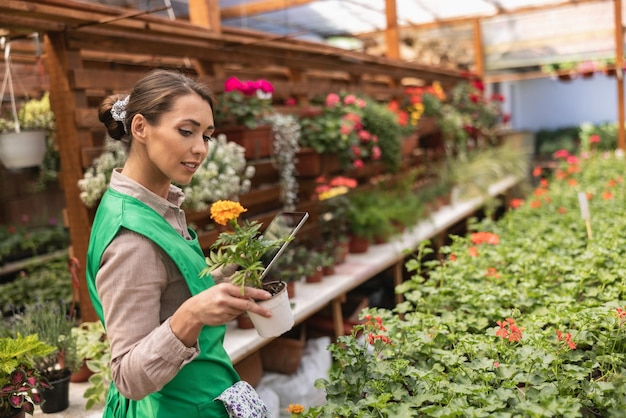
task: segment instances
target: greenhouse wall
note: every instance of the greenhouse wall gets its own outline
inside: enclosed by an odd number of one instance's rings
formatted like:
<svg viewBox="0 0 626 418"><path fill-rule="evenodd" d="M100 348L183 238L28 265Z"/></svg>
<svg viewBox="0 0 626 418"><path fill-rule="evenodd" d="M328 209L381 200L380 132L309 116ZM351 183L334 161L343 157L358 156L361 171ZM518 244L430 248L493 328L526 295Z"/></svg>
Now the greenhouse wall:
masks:
<svg viewBox="0 0 626 418"><path fill-rule="evenodd" d="M578 125L585 122L598 123L617 121L617 83L615 78L599 73L588 79L580 78L565 82L549 78L517 81L503 84L501 90L506 99L505 110L513 115L511 122L511 127L516 130L527 131L536 131L542 129L553 129Z"/></svg>

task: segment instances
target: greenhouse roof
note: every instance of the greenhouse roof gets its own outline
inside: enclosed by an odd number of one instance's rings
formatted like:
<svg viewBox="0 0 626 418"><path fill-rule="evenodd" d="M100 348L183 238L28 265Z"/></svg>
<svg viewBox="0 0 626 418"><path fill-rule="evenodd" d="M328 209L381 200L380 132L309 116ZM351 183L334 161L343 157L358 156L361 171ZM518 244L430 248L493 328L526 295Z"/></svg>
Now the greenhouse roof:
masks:
<svg viewBox="0 0 626 418"><path fill-rule="evenodd" d="M395 0L401 59L444 67L448 61L462 67L470 67L474 61L474 22L479 19L486 72L521 71L554 62L594 60L615 57L614 1L608 0ZM388 30L386 5L394 2L379 0L220 0L221 25L271 33L278 36L324 42L348 49L360 50L377 55L385 55L385 31ZM186 16L188 0L169 0L175 16Z"/></svg>

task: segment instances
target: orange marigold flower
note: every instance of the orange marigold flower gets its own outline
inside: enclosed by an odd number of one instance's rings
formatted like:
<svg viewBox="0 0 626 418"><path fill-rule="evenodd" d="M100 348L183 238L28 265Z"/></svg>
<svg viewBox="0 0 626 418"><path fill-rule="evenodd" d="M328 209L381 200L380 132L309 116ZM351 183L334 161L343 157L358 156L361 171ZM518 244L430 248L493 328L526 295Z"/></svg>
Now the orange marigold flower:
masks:
<svg viewBox="0 0 626 418"><path fill-rule="evenodd" d="M561 214L565 214L567 211L567 209L565 207L561 206L557 208L557 212Z"/></svg>
<svg viewBox="0 0 626 418"><path fill-rule="evenodd" d="M290 413L297 414L304 412L304 406L299 404L289 404L289 407L285 410Z"/></svg>
<svg viewBox="0 0 626 418"><path fill-rule="evenodd" d="M578 184L577 180L573 179L569 179L568 182L569 185L572 186L576 186Z"/></svg>
<svg viewBox="0 0 626 418"><path fill-rule="evenodd" d="M452 252L449 256L449 260L452 261L456 261L457 258L455 254L453 253Z"/></svg>
<svg viewBox="0 0 626 418"><path fill-rule="evenodd" d="M478 250L476 247L470 247L469 246L468 251L469 256L473 257L477 257L479 255Z"/></svg>
<svg viewBox="0 0 626 418"><path fill-rule="evenodd" d="M607 187L615 187L617 185L617 181L614 179L610 179L607 183Z"/></svg>
<svg viewBox="0 0 626 418"><path fill-rule="evenodd" d="M215 222L221 225L225 226L229 221L234 220L238 218L240 214L247 211L240 203L228 200L220 200L213 203L210 209L211 217Z"/></svg>
<svg viewBox="0 0 626 418"><path fill-rule="evenodd" d="M547 191L547 190L539 187L534 190L534 195L536 196L540 196L548 192Z"/></svg>
<svg viewBox="0 0 626 418"><path fill-rule="evenodd" d="M540 167L535 167L533 170L532 174L534 177L538 177L542 175L542 168Z"/></svg>
<svg viewBox="0 0 626 418"><path fill-rule="evenodd" d="M615 196L609 191L604 191L602 195L602 198L605 200L609 200L613 198Z"/></svg>
<svg viewBox="0 0 626 418"><path fill-rule="evenodd" d="M616 310L616 315L619 319L623 319L626 318L626 310L623 309L618 307L618 308L614 309Z"/></svg>
<svg viewBox="0 0 626 418"><path fill-rule="evenodd" d="M549 184L548 180L544 178L540 180L540 187L545 188L546 188L550 185Z"/></svg>
<svg viewBox="0 0 626 418"><path fill-rule="evenodd" d="M591 201L594 197L593 193L589 192L586 192L586 196L587 200Z"/></svg>
<svg viewBox="0 0 626 418"><path fill-rule="evenodd" d="M540 208L541 206L541 201L539 200L532 200L530 204L531 208Z"/></svg>
<svg viewBox="0 0 626 418"><path fill-rule="evenodd" d="M573 174L579 172L580 170L578 165L572 165L567 168L567 173L569 174Z"/></svg>

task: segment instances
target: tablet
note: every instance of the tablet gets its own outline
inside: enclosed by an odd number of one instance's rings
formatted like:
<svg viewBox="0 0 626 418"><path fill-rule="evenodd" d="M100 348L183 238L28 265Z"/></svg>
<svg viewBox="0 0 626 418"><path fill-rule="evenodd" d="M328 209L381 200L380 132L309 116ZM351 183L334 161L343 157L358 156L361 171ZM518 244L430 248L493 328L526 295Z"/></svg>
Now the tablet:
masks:
<svg viewBox="0 0 626 418"><path fill-rule="evenodd" d="M283 211L278 213L263 232L262 235L264 239L274 239L291 238L279 247L269 250L261 257L261 261L265 268L260 278L261 281L265 277L277 258L281 255L291 240L300 229L309 216L308 212L287 212Z"/></svg>

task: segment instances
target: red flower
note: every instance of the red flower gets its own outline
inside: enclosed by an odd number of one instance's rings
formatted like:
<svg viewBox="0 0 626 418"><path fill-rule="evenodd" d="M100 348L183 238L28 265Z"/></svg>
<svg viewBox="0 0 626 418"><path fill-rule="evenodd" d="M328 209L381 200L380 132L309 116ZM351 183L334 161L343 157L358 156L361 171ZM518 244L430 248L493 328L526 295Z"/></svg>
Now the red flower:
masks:
<svg viewBox="0 0 626 418"><path fill-rule="evenodd" d="M515 198L511 200L509 204L513 209L516 209L520 207L524 204L524 200L523 199Z"/></svg>
<svg viewBox="0 0 626 418"><path fill-rule="evenodd" d="M614 195L609 191L604 191L602 195L603 199L605 200L609 200L613 199Z"/></svg>
<svg viewBox="0 0 626 418"><path fill-rule="evenodd" d="M468 251L469 256L474 257L475 257L479 256L478 249L475 247L470 247L469 246Z"/></svg>
<svg viewBox="0 0 626 418"><path fill-rule="evenodd" d="M589 142L592 143L599 143L600 141L600 136L596 134L589 136Z"/></svg>
<svg viewBox="0 0 626 418"><path fill-rule="evenodd" d="M532 200L530 204L531 208L532 208L536 209L541 207L541 201L539 200Z"/></svg>
<svg viewBox="0 0 626 418"><path fill-rule="evenodd" d="M532 173L533 177L538 177L542 175L542 168L540 167L535 167Z"/></svg>

